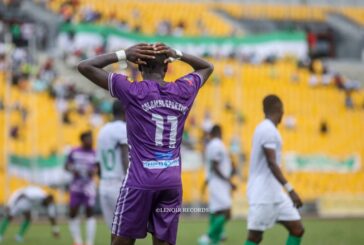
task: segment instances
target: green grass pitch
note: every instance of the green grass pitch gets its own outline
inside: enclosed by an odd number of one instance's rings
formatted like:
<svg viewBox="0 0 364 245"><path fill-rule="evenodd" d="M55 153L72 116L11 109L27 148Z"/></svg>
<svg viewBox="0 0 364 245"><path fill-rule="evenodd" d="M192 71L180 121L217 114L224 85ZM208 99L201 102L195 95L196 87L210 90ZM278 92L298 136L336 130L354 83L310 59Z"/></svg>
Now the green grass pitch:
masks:
<svg viewBox="0 0 364 245"><path fill-rule="evenodd" d="M306 233L304 238L302 244L307 245L355 245L364 244L364 219L338 219L333 220L305 219L304 224L306 229ZM53 239L50 232L50 226L46 224L33 224L30 228L25 238L24 245L72 245L72 244L67 224L61 224L61 237L57 240ZM207 219L203 218L198 219L194 218L181 218L177 245L197 245L197 238L206 231L207 225ZM246 234L246 222L242 220L234 220L229 223L226 230L228 240L221 244L225 245L243 245ZM272 229L267 231L261 244L266 245L284 245L287 234L283 227L277 225ZM98 223L96 239L95 245L109 245L110 235L106 227L100 218ZM11 224L4 240L0 245L15 245L13 238L18 228L18 224ZM135 244L140 245L151 244L149 236L146 240L138 240Z"/></svg>

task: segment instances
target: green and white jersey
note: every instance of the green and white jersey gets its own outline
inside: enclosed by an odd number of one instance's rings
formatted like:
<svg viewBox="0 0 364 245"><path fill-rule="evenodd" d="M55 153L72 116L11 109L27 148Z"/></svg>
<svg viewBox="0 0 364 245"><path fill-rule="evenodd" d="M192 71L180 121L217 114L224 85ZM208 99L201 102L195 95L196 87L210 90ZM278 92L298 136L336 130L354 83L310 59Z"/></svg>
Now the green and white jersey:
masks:
<svg viewBox="0 0 364 245"><path fill-rule="evenodd" d="M99 133L97 141L97 148L96 152L97 156L97 159L100 164L101 172L101 181L111 180L122 181L125 175L122 167L121 148L120 146L127 143L126 123L122 121L114 121L108 123L102 127Z"/></svg>

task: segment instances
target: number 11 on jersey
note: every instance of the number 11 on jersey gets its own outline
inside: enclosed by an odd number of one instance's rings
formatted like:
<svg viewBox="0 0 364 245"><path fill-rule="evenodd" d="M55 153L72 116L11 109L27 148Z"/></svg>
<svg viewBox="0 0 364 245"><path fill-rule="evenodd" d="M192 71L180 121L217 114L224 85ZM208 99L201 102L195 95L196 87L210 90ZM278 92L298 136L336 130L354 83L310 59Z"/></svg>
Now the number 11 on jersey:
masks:
<svg viewBox="0 0 364 245"><path fill-rule="evenodd" d="M155 121L156 125L155 141L155 145L158 146L163 146L163 142L164 124L164 117L158 114L152 114L152 120ZM167 116L167 121L171 126L171 128L169 138L169 148L175 148L176 146L177 129L178 123L178 118L175 116Z"/></svg>

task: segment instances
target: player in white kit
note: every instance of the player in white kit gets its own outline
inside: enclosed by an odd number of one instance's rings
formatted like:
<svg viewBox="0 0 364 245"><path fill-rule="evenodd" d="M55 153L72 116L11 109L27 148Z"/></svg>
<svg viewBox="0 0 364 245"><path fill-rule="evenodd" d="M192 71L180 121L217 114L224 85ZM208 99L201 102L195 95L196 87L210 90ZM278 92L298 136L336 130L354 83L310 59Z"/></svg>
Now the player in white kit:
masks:
<svg viewBox="0 0 364 245"><path fill-rule="evenodd" d="M50 222L52 226L52 233L54 237L59 237L59 227L57 226L56 215L56 210L53 196L47 193L39 187L33 186L29 186L24 188L19 189L12 194L6 206L6 213L5 217L0 224L0 243L2 240L5 232L8 226L14 217L20 215L24 215L24 219L16 236L16 240L19 242L22 242L25 234L29 227L31 222L31 211L37 208L45 208L47 212Z"/></svg>
<svg viewBox="0 0 364 245"><path fill-rule="evenodd" d="M233 175L233 165L227 149L226 148L222 140L222 128L218 125L214 125L211 130L210 135L210 140L207 145L205 157L207 161L207 181L209 196L209 200L210 220L208 233L199 239L199 244L204 245L214 245L219 244L222 239L226 223L230 217L232 198L232 191L235 187L231 179Z"/></svg>
<svg viewBox="0 0 364 245"><path fill-rule="evenodd" d="M125 113L122 105L120 101L115 101L112 108L113 116L113 120L102 127L99 133L97 141L97 153L96 151L99 166L101 179L99 188L101 207L105 221L109 227L111 229L115 208L119 194L120 188L128 166L128 150L125 117Z"/></svg>
<svg viewBox="0 0 364 245"><path fill-rule="evenodd" d="M245 245L251 245L260 244L265 230L272 227L276 223L281 223L289 232L289 236L285 245L299 245L304 232L304 230L298 208L302 206L302 201L283 175L280 168L282 151L282 139L276 125L280 123L283 116L283 104L279 97L275 95L267 95L263 101L263 107L265 118L256 128L254 132L249 176L247 193L249 202L248 223L248 237ZM282 189L284 187L286 194Z"/></svg>

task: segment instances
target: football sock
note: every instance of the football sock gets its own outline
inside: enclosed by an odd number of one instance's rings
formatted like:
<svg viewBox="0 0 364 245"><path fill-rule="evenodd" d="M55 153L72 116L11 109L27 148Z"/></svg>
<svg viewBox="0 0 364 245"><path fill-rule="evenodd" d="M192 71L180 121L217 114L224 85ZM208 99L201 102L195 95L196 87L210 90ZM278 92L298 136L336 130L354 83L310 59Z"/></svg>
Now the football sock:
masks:
<svg viewBox="0 0 364 245"><path fill-rule="evenodd" d="M1 223L0 226L0 236L3 236L10 222L8 218L4 218Z"/></svg>
<svg viewBox="0 0 364 245"><path fill-rule="evenodd" d="M245 245L256 245L258 244L251 241L247 240L246 240Z"/></svg>
<svg viewBox="0 0 364 245"><path fill-rule="evenodd" d="M220 242L224 224L226 223L226 217L223 215L214 215L208 234L209 238L211 239L214 244L218 244Z"/></svg>
<svg viewBox="0 0 364 245"><path fill-rule="evenodd" d="M287 240L286 245L300 245L301 243L301 237L293 236L294 235L289 235Z"/></svg>
<svg viewBox="0 0 364 245"><path fill-rule="evenodd" d="M80 220L78 218L74 218L69 220L69 227L73 240L75 244L82 244L82 240L80 226Z"/></svg>
<svg viewBox="0 0 364 245"><path fill-rule="evenodd" d="M30 220L27 220L27 219L23 221L20 227L18 234L19 237L22 238L24 237L24 235L28 229L30 225L31 221L30 223Z"/></svg>
<svg viewBox="0 0 364 245"><path fill-rule="evenodd" d="M86 219L86 221L87 241L86 245L93 245L94 243L95 234L96 230L96 219L93 217Z"/></svg>

